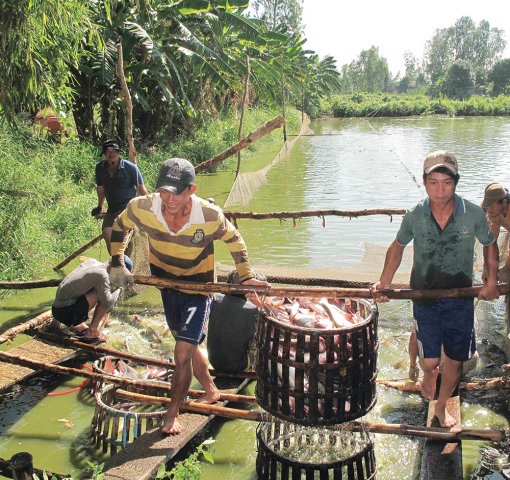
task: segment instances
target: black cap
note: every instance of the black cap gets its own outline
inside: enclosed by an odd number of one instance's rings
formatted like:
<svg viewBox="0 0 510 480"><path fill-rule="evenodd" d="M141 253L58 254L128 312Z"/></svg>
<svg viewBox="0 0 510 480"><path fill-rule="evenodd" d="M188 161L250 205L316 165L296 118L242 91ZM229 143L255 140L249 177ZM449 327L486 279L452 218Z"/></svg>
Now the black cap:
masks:
<svg viewBox="0 0 510 480"><path fill-rule="evenodd" d="M108 148L110 148L120 151L120 148L118 143L114 140L106 140L102 145L102 154L104 154Z"/></svg>
<svg viewBox="0 0 510 480"><path fill-rule="evenodd" d="M195 180L195 168L189 161L181 158L171 158L164 162L160 169L156 185L156 189L163 189L174 194L179 194L183 192L186 187L194 184Z"/></svg>

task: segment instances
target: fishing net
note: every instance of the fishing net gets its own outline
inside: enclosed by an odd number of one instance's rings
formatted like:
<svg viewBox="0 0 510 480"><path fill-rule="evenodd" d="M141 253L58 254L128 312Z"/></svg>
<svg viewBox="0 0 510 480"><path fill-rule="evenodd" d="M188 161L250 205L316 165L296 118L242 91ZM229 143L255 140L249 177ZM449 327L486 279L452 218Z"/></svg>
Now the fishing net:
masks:
<svg viewBox="0 0 510 480"><path fill-rule="evenodd" d="M227 198L224 204L224 209L233 205L247 205L257 190L267 182L266 173L281 160L286 157L296 141L299 137L308 131L310 121L308 117L304 118L299 135L291 141L286 141L279 152L274 159L263 168L255 172L239 173L234 182Z"/></svg>

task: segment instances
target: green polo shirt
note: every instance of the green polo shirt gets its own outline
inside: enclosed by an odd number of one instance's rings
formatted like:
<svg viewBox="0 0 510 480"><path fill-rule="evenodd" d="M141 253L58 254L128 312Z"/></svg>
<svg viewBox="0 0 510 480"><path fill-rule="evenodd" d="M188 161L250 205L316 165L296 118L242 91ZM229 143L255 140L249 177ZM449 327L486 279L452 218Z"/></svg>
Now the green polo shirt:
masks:
<svg viewBox="0 0 510 480"><path fill-rule="evenodd" d="M474 248L475 238L483 245L490 245L495 239L482 209L478 206L466 200L455 194L455 204L453 216L442 231L432 215L428 197L423 200L405 215L395 240L401 245L406 245L414 239L414 256L410 284L412 289L434 289L467 287L472 286Z"/></svg>

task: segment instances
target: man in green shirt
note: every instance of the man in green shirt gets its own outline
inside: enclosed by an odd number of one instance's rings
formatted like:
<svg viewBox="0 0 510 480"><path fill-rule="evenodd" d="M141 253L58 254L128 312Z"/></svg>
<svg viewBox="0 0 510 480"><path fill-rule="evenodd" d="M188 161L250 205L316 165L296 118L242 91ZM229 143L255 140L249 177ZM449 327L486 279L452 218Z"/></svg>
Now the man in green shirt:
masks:
<svg viewBox="0 0 510 480"><path fill-rule="evenodd" d="M423 180L428 196L405 215L395 241L389 246L380 280L373 287L375 292L388 288L401 262L404 249L409 242L414 241L414 256L410 284L412 289L440 289L472 286L473 258L475 237L484 247L484 257L488 270L487 281L478 294L480 299L493 299L498 297L497 284L497 265L498 251L494 236L480 207L458 196L455 192L459 177L456 157L447 151L436 151L426 157L423 168ZM459 381L462 371L462 363L470 358L475 351L473 299L464 298L445 298L434 300L413 300L413 313L415 321L421 367L423 371L422 394L431 401L434 397L442 346L444 350L441 384L435 408L435 414L442 427L453 427L456 422L446 409L446 403ZM378 293L377 301L388 301L388 297Z"/></svg>

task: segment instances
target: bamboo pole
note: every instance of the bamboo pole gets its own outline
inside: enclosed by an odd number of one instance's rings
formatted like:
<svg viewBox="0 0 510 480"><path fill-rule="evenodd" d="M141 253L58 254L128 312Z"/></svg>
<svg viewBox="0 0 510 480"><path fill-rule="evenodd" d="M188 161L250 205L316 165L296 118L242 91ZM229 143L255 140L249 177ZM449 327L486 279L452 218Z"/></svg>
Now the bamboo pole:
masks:
<svg viewBox="0 0 510 480"><path fill-rule="evenodd" d="M42 326L50 322L52 318L51 310L49 310L40 314L34 318L28 321L16 326L9 329L0 335L0 345L12 339L19 334L31 329Z"/></svg>
<svg viewBox="0 0 510 480"><path fill-rule="evenodd" d="M392 434L406 436L415 436L446 441L473 440L487 440L498 442L505 440L505 431L490 429L476 429L454 428L450 429L399 424L390 424L355 422L350 422L337 428L355 431L368 431L373 433ZM213 404L205 404L189 401L182 404L181 411L199 413L260 422L271 422L278 421L275 417L266 412L250 411L218 406ZM169 406L171 399L151 396L117 389L116 396L122 399L147 404L153 404Z"/></svg>
<svg viewBox="0 0 510 480"><path fill-rule="evenodd" d="M407 210L403 209L369 209L353 211L347 211L331 209L327 210L275 212L266 212L262 213L250 212L232 212L224 211L224 214L227 218L235 220L240 219L252 219L256 220L271 219L296 219L308 217L341 216L340 217L356 218L364 216L381 215L389 215L390 217L394 215L404 215Z"/></svg>
<svg viewBox="0 0 510 480"><path fill-rule="evenodd" d="M494 377L496 378L478 380L469 382L461 382L458 387L462 390L484 392L482 391L502 390L506 390L510 389L510 377ZM413 382L409 380L398 381L392 380L377 380L377 384L396 389L400 391L415 393L421 393L421 382Z"/></svg>
<svg viewBox="0 0 510 480"><path fill-rule="evenodd" d="M84 245L77 250L56 266L54 268L55 271L58 271L79 255L97 243L103 238L101 232L101 234L94 238Z"/></svg>
<svg viewBox="0 0 510 480"><path fill-rule="evenodd" d="M235 154L255 141L271 132L275 129L280 127L284 122L283 116L279 116L267 122L256 130L240 140L240 141L225 151L210 158L195 167L195 172L200 173L209 170L217 165L227 158Z"/></svg>
<svg viewBox="0 0 510 480"><path fill-rule="evenodd" d="M173 288L204 293L218 293L244 295L253 292L263 295L286 297L330 297L373 298L374 292L370 289L355 288L297 287L285 287L279 286L263 287L247 285L191 282L147 276L133 275L134 283L156 286L162 288ZM462 288L427 290L399 289L384 289L379 292L392 299L408 299L476 297L483 286L475 286ZM510 294L510 287L508 283L498 284L499 295Z"/></svg>
<svg viewBox="0 0 510 480"><path fill-rule="evenodd" d="M14 282L0 282L0 289L27 289L40 288L53 287L57 286L61 283L62 279L47 279L45 280L26 281Z"/></svg>
<svg viewBox="0 0 510 480"><path fill-rule="evenodd" d="M266 275L267 281L274 283L293 285L334 287L339 288L370 288L372 282L365 281L361 282L339 279L311 277L294 277L279 275ZM54 287L58 286L62 281L62 279L43 279L43 280L0 282L0 289L28 289ZM403 289L407 288L408 284L394 284L393 288ZM223 282L227 280L227 275L223 274L218 274L218 280Z"/></svg>
<svg viewBox="0 0 510 480"><path fill-rule="evenodd" d="M294 277L282 275L265 275L268 282L280 284L293 285L313 286L343 288L370 288L374 282L364 281L354 281L342 279L315 277ZM390 287L394 289L403 289L408 288L409 284L399 283L395 283ZM217 276L218 281L223 282L227 282L228 274L218 273Z"/></svg>
<svg viewBox="0 0 510 480"><path fill-rule="evenodd" d="M38 361L3 352L0 352L0 360L5 362L30 368L36 370L45 370L54 373L75 376L79 376L91 379L95 381L107 382L123 386L134 386L138 388L150 387L165 392L171 393L171 385L160 382L152 382L145 380L137 380L120 377L113 375L90 372L85 370L48 363ZM236 394L220 393L220 400L229 401L251 403L255 401L253 396L249 396ZM206 393L201 390L190 389L187 394L192 397L200 397Z"/></svg>
<svg viewBox="0 0 510 480"><path fill-rule="evenodd" d="M171 369L175 369L175 363L163 360L147 357L139 356L123 352L100 345L93 345L57 335L44 332L38 332L38 337L45 339L58 344L82 350L100 357L101 356L108 355L120 359L127 360L140 365L148 365ZM256 372L251 371L233 372L209 369L209 373L213 376L226 378L249 379L256 379Z"/></svg>

